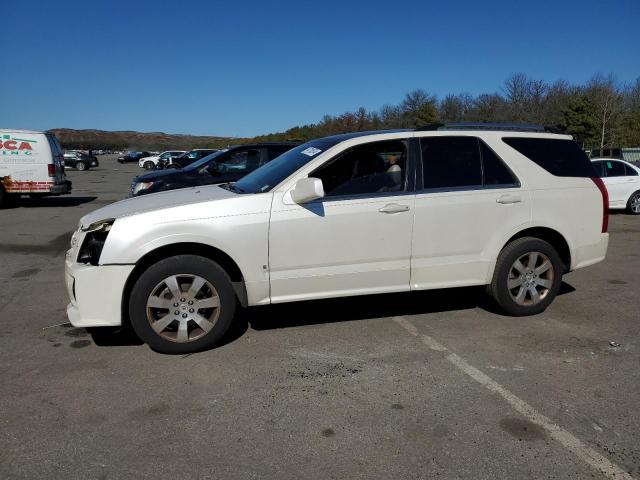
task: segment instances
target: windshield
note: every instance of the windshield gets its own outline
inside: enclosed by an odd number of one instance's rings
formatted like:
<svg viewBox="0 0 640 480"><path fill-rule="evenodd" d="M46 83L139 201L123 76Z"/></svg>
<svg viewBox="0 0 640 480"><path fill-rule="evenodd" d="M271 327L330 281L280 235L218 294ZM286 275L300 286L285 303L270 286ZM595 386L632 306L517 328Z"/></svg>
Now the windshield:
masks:
<svg viewBox="0 0 640 480"><path fill-rule="evenodd" d="M338 141L322 140L309 142L294 148L288 151L247 175L233 185L233 190L242 193L261 193L269 191L318 155L335 145Z"/></svg>
<svg viewBox="0 0 640 480"><path fill-rule="evenodd" d="M188 169L197 169L212 160L220 156L224 153L228 151L230 149L222 149L211 154L207 155L199 160L191 164L186 168Z"/></svg>

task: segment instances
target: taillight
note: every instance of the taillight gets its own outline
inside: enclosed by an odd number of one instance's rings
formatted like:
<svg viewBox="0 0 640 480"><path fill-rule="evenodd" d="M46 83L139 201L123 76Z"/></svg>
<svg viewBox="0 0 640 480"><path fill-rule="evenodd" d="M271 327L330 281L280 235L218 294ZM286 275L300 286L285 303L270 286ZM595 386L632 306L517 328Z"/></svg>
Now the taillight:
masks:
<svg viewBox="0 0 640 480"><path fill-rule="evenodd" d="M609 203L608 192L604 183L601 178L595 177L591 177L592 180L598 188L601 194L602 198L603 209L602 228L601 232L605 234L608 230L608 218L609 220L608 209Z"/></svg>
<svg viewBox="0 0 640 480"><path fill-rule="evenodd" d="M50 177L54 177L56 168L55 164L51 163L52 164L48 164L48 176Z"/></svg>

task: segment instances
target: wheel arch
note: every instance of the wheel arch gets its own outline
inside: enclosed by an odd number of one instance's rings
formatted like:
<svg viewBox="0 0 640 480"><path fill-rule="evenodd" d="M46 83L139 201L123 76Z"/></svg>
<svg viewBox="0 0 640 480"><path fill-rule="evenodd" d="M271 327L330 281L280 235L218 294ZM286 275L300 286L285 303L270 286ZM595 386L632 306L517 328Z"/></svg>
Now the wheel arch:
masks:
<svg viewBox="0 0 640 480"><path fill-rule="evenodd" d="M147 268L156 262L163 259L178 255L193 255L205 257L217 263L228 275L232 283L234 290L241 305L246 307L248 303L244 276L238 265L228 254L217 248L206 244L194 242L181 242L172 244L161 246L148 252L137 261L134 268L127 279L123 291L121 308L123 325L130 323L128 311L128 300L134 285L138 279Z"/></svg>
<svg viewBox="0 0 640 480"><path fill-rule="evenodd" d="M564 273L568 272L571 268L571 250L567 241L564 235L558 231L552 228L538 226L540 227L530 227L522 230L511 236L502 246L500 250L501 251L510 243L520 238L527 237L534 237L546 241L556 249L563 263L564 269Z"/></svg>

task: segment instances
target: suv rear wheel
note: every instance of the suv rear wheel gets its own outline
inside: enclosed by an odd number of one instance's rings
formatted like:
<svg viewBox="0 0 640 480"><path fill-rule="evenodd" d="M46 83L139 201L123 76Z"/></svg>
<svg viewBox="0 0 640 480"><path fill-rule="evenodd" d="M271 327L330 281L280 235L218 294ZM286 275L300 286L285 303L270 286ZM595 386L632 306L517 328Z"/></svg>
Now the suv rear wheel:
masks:
<svg viewBox="0 0 640 480"><path fill-rule="evenodd" d="M633 193L630 197L627 203L626 209L628 214L636 215L640 215L640 190Z"/></svg>
<svg viewBox="0 0 640 480"><path fill-rule="evenodd" d="M510 243L503 249L498 258L489 292L499 306L506 314L516 316L524 316L542 313L553 300L559 291L562 280L563 264L556 250L548 242L532 237L524 237Z"/></svg>
<svg viewBox="0 0 640 480"><path fill-rule="evenodd" d="M133 329L139 337L153 349L162 353L178 354L195 352L209 348L221 339L230 326L235 314L236 298L231 282L225 271L216 263L206 258L192 255L179 255L159 261L147 269L139 278L133 288L129 303L129 313Z"/></svg>
<svg viewBox="0 0 640 480"><path fill-rule="evenodd" d="M151 170L155 169L155 165L153 162L149 161L145 162L144 161L143 168L146 170Z"/></svg>
<svg viewBox="0 0 640 480"><path fill-rule="evenodd" d="M87 169L87 164L83 162L77 162L76 165L76 169L79 171L83 171Z"/></svg>

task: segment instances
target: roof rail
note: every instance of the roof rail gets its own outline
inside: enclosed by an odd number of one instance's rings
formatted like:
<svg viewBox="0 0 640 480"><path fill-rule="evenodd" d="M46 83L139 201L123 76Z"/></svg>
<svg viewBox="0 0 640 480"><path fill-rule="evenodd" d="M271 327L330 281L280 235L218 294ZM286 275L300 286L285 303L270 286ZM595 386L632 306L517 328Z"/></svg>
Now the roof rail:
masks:
<svg viewBox="0 0 640 480"><path fill-rule="evenodd" d="M551 127L547 127L540 125L528 124L495 123L473 122L450 122L446 123L432 123L416 128L415 131L470 130L510 131L562 133L560 129Z"/></svg>

